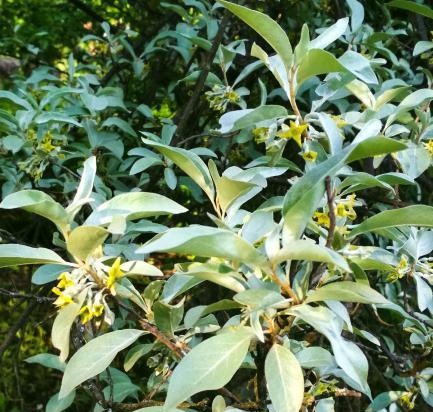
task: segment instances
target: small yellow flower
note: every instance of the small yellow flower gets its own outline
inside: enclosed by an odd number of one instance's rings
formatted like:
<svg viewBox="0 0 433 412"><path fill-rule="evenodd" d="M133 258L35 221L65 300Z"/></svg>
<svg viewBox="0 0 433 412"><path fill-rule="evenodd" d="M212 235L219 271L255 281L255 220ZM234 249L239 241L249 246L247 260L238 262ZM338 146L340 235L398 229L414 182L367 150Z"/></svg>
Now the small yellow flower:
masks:
<svg viewBox="0 0 433 412"><path fill-rule="evenodd" d="M424 146L427 151L428 151L431 156L433 156L433 140L429 140L428 142L424 143Z"/></svg>
<svg viewBox="0 0 433 412"><path fill-rule="evenodd" d="M346 199L341 200L337 205L335 210L337 218L338 217L347 217L351 220L352 220L356 219L357 215L354 209L354 207L356 204L356 194L351 194L353 195L349 195Z"/></svg>
<svg viewBox="0 0 433 412"><path fill-rule="evenodd" d="M323 212L317 212L317 210L314 214L313 218L316 222L318 225L323 226L327 228L329 228L330 224L330 219L328 214Z"/></svg>
<svg viewBox="0 0 433 412"><path fill-rule="evenodd" d="M102 304L94 304L92 308L92 315L95 317L100 317L104 311L104 305Z"/></svg>
<svg viewBox="0 0 433 412"><path fill-rule="evenodd" d="M81 323L85 324L94 318L100 317L104 311L104 306L101 304L94 304L91 308L89 305L85 305L80 309L79 316L80 314Z"/></svg>
<svg viewBox="0 0 433 412"><path fill-rule="evenodd" d="M65 289L69 287L74 285L74 282L68 277L69 273L67 272L62 272L58 278L59 282L57 285L57 288L61 289Z"/></svg>
<svg viewBox="0 0 433 412"><path fill-rule="evenodd" d="M266 141L269 137L269 128L265 127L260 127L252 130L252 134L256 143L262 143Z"/></svg>
<svg viewBox="0 0 433 412"><path fill-rule="evenodd" d="M120 261L121 263L120 257L118 257L110 268L108 272L108 278L106 282L107 289L111 289L115 282L124 275L120 268Z"/></svg>
<svg viewBox="0 0 433 412"><path fill-rule="evenodd" d="M40 144L40 148L46 152L47 153L49 153L53 151L53 150L57 147L52 144L52 137L51 133L47 133Z"/></svg>
<svg viewBox="0 0 433 412"><path fill-rule="evenodd" d="M67 305L68 304L73 303L73 301L71 297L62 293L60 289L56 287L54 287L53 289L52 287L52 292L59 296L58 297L54 302L54 305L60 308Z"/></svg>
<svg viewBox="0 0 433 412"><path fill-rule="evenodd" d="M281 129L280 131L276 133L277 136L283 139L293 139L301 148L302 146L302 135L308 127L308 125L306 124L297 125L294 121L290 121L290 126L285 125L287 124L282 124Z"/></svg>
<svg viewBox="0 0 433 412"><path fill-rule="evenodd" d="M305 161L307 161L314 162L316 160L318 153L314 151L305 151L302 156Z"/></svg>
<svg viewBox="0 0 433 412"><path fill-rule="evenodd" d="M335 212L337 217L345 217L347 214L345 206L343 203L338 203L335 209Z"/></svg>

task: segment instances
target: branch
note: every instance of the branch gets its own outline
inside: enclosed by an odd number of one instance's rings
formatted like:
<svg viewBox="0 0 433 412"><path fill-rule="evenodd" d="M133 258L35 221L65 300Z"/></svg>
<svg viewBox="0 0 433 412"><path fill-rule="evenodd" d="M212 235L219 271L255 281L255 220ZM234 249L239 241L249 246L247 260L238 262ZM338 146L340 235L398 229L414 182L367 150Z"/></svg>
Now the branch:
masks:
<svg viewBox="0 0 433 412"><path fill-rule="evenodd" d="M195 88L191 96L178 120L178 126L173 140L172 145L176 145L176 141L184 135L190 119L193 113L205 83L207 77L210 71L212 63L215 57L224 34L225 29L229 19L226 12L221 22L217 33L212 43L212 46L206 59L196 83Z"/></svg>
<svg viewBox="0 0 433 412"><path fill-rule="evenodd" d="M335 231L336 223L336 217L334 207L334 193L332 189L331 180L330 176L327 176L325 179L326 190L328 207L329 213L328 211L330 222L326 243L326 247L331 248L333 241Z"/></svg>
<svg viewBox="0 0 433 412"><path fill-rule="evenodd" d="M105 20L102 16L97 13L89 6L80 0L70 0L68 1L85 13L90 17L95 20L101 23L105 21Z"/></svg>

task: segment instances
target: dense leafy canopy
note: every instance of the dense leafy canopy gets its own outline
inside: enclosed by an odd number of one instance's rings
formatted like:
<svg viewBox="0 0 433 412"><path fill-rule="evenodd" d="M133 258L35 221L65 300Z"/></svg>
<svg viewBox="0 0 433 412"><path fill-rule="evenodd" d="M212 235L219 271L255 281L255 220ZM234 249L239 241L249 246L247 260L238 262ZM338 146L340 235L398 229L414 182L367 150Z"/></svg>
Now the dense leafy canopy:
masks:
<svg viewBox="0 0 433 412"><path fill-rule="evenodd" d="M0 411L124 411L167 412L183 410L220 412L249 411L291 412L374 411L380 412L429 411L433 406L433 217L432 196L433 122L429 105L432 100L433 10L423 1L334 0L210 2L206 0L133 1L61 0L20 1L0 0L0 183L1 189L0 218L1 315L6 318L0 351L5 366L0 388Z"/></svg>

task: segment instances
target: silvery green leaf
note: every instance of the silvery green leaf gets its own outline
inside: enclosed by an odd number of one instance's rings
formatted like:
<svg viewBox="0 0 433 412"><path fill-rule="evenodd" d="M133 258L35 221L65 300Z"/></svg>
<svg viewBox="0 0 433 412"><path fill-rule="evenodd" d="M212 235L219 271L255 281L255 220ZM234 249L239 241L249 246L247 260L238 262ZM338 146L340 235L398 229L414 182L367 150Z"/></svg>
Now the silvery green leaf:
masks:
<svg viewBox="0 0 433 412"><path fill-rule="evenodd" d="M304 379L301 367L298 361L291 351L285 347L277 344L274 344L268 353L265 360L265 376L270 398L275 411L278 412L298 412L301 408L304 396Z"/></svg>
<svg viewBox="0 0 433 412"><path fill-rule="evenodd" d="M104 371L111 363L117 354L119 352L133 343L146 332L133 329L124 329L106 333L91 340L78 350L69 361L66 367L62 381L59 397L61 399L67 396L80 384Z"/></svg>
<svg viewBox="0 0 433 412"><path fill-rule="evenodd" d="M250 328L242 327L232 327L222 331L218 335L205 340L193 348L181 361L174 370L170 380L163 412L169 411L191 396L199 392L206 390L215 390L220 388L227 384L241 365L247 353L253 334Z"/></svg>

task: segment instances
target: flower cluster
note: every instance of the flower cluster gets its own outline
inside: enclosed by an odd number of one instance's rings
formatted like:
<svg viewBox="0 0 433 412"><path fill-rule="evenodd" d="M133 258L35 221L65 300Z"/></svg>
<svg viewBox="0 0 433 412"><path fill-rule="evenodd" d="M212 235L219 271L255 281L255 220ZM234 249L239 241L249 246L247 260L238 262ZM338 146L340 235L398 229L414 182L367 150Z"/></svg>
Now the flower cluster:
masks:
<svg viewBox="0 0 433 412"><path fill-rule="evenodd" d="M53 304L59 309L73 303L78 303L78 297L85 293L84 303L79 312L81 321L84 325L93 319L97 319L104 315L104 321L109 324L113 322L114 316L110 309L106 300L107 295L115 295L117 284L124 274L120 267L122 262L118 257L111 266L107 266L100 261L96 261L88 268L81 267L74 269L70 272L64 272L59 275L57 285L51 290L57 297Z"/></svg>
<svg viewBox="0 0 433 412"><path fill-rule="evenodd" d="M338 218L342 218L343 222L346 218L350 220L355 220L357 216L354 207L362 205L356 198L356 194L351 194L344 199L340 199L336 200L336 204L334 210L335 216ZM324 211L322 212L316 211L313 216L313 220L320 226L327 228L329 228L330 224L330 220L329 213ZM347 231L344 227L341 227L339 231L343 234Z"/></svg>
<svg viewBox="0 0 433 412"><path fill-rule="evenodd" d="M220 112L225 112L229 104L239 104L241 99L238 93L229 86L220 85L216 84L212 89L212 90L205 93L210 106L214 110Z"/></svg>

